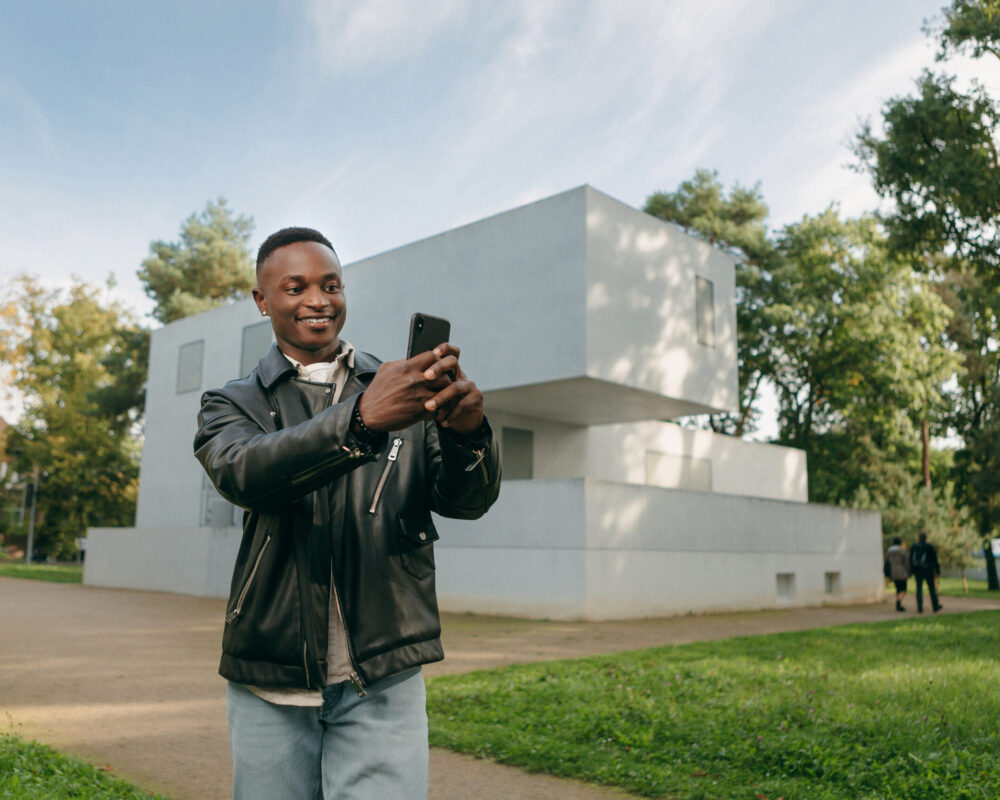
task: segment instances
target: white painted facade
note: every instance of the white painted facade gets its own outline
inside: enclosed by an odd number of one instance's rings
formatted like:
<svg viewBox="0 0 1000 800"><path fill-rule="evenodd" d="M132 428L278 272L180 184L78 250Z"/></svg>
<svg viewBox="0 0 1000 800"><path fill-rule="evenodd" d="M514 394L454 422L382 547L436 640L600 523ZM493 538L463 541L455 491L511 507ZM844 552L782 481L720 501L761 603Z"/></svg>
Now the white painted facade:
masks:
<svg viewBox="0 0 1000 800"><path fill-rule="evenodd" d="M488 414L505 450L505 480L498 503L484 519L472 523L438 520L438 593L443 609L565 618L618 618L712 610L874 600L882 595L880 519L875 513L808 505L805 456L802 452L684 428L664 420L692 414L734 410L737 403L734 267L731 257L664 223L585 186L344 267L348 309L344 338L386 360L403 356L410 314L417 310L450 318L465 370L484 389ZM201 392L244 374L270 342L269 327L249 300L169 324L153 333L147 389L147 426L135 529L91 529L85 583L225 596L238 543L240 512L218 497L191 454Z"/></svg>

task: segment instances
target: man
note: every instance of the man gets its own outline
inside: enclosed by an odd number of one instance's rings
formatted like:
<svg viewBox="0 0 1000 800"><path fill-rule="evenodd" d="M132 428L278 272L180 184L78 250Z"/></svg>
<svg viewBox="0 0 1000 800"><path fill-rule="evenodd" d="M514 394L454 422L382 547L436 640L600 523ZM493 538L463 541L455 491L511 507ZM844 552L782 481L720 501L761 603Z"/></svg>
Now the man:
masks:
<svg viewBox="0 0 1000 800"><path fill-rule="evenodd" d="M194 452L221 494L244 509L244 531L227 608L220 673L228 679L229 722L234 765L234 797L240 800L375 798L426 798L428 749L422 664L443 658L434 581L433 542L437 537L430 512L468 520L483 515L498 496L500 465L493 433L484 416L482 393L460 368L458 348L448 343L407 360L383 363L339 338L347 312L341 266L330 242L315 230L291 227L274 233L259 247L254 297L261 314L270 318L276 342L249 376L203 395Z"/></svg>
<svg viewBox="0 0 1000 800"><path fill-rule="evenodd" d="M918 613L922 613L923 605L922 585L926 580L931 600L933 612L939 612L942 607L938 600L936 583L940 575L940 567L935 547L927 541L927 535L925 531L921 530L918 535L918 542L914 544L910 552L910 568L915 580L916 588L916 599Z"/></svg>

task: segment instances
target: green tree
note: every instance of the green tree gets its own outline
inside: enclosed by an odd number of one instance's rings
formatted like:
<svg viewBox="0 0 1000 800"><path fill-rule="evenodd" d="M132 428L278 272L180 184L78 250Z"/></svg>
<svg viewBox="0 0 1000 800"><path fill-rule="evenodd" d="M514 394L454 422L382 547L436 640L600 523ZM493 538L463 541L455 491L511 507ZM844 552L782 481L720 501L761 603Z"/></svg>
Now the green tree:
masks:
<svg viewBox="0 0 1000 800"><path fill-rule="evenodd" d="M182 223L179 242L154 241L150 245L150 254L142 263L138 275L145 287L146 294L155 301L154 318L165 323L198 313L225 303L245 298L255 284L254 264L248 245L254 226L252 218L234 215L227 205L225 199L220 197L216 202L209 201L201 214L193 214Z"/></svg>
<svg viewBox="0 0 1000 800"><path fill-rule="evenodd" d="M36 468L40 473L35 550L43 554L66 558L75 552L75 539L84 535L88 526L133 524L137 486L139 446L137 428L141 417L142 385L146 371L147 335L121 306L107 298L105 289L76 280L69 289L48 290L24 275L5 287L6 303L0 310L0 350L10 383L23 399L24 414L6 435L5 448L19 474L30 475Z"/></svg>
<svg viewBox="0 0 1000 800"><path fill-rule="evenodd" d="M944 23L938 32L930 25L926 29L929 34L939 33L940 41L939 59L947 58L949 54L954 52L967 54L978 58L988 53L1000 59L1000 0L955 0L950 7L944 8Z"/></svg>
<svg viewBox="0 0 1000 800"><path fill-rule="evenodd" d="M864 125L856 142L862 168L868 170L878 194L893 201L893 211L884 217L892 245L939 280L941 294L957 314L948 334L953 346L963 355L965 370L955 396L957 412L949 419L964 445L956 455L956 494L972 510L985 540L996 534L1000 518L1000 478L995 447L1000 419L1000 338L1000 293L996 289L1000 272L1000 161L997 144L1000 127L1000 106L983 86L975 82L961 90L953 76L925 72L918 81L916 94L892 99L884 106L880 129ZM1000 0L955 0L944 10L943 23L927 31L939 37L940 61L959 51L975 58L1000 57ZM991 548L985 547L990 587L1000 590Z"/></svg>
<svg viewBox="0 0 1000 800"><path fill-rule="evenodd" d="M927 418L930 408L941 406L942 385L954 374L958 359L942 342L950 314L946 305L905 261L894 257L876 220L871 217L843 221L832 208L785 228L777 241L782 260L772 275L772 304L767 311L771 324L781 333L772 340L772 380L779 390L779 441L805 450L809 456L811 500L835 503L853 495L881 460L909 462L919 450L921 421Z"/></svg>
<svg viewBox="0 0 1000 800"><path fill-rule="evenodd" d="M749 190L736 184L727 195L715 171L698 170L692 179L684 182L673 192L656 192L648 197L644 209L647 213L678 225L733 253L737 260L736 283L740 408L736 415L715 415L710 418L710 428L738 436L750 431L758 418L761 388L770 368L770 343L775 331L768 324L766 311L769 301L769 273L775 263L776 251L769 238L766 223L768 209L757 186Z"/></svg>

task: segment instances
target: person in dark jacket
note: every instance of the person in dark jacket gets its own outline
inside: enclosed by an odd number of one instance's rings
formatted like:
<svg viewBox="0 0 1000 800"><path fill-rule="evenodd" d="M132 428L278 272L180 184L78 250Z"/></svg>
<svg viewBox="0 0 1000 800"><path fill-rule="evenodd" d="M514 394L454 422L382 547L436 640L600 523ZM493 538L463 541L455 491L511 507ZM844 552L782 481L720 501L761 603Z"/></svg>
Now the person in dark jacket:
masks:
<svg viewBox="0 0 1000 800"><path fill-rule="evenodd" d="M918 542L914 544L910 551L909 563L911 572L914 576L916 587L916 598L918 614L923 612L922 584L926 581L931 600L932 608L935 613L940 611L942 607L938 600L936 584L940 575L940 567L935 547L927 541L927 533L921 530L918 535Z"/></svg>
<svg viewBox="0 0 1000 800"><path fill-rule="evenodd" d="M261 314L270 318L276 342L249 376L203 394L194 452L221 495L245 509L242 535L226 614L220 674L228 680L228 714L234 765L234 797L240 800L339 798L426 799L428 750L422 665L443 658L434 579L433 542L438 538L430 512L466 520L482 516L499 495L500 465L495 438L484 413L482 393L460 368L458 347L448 343L406 360L382 363L340 338L347 312L341 266L331 243L314 229L288 228L273 234L259 247L254 297Z"/></svg>

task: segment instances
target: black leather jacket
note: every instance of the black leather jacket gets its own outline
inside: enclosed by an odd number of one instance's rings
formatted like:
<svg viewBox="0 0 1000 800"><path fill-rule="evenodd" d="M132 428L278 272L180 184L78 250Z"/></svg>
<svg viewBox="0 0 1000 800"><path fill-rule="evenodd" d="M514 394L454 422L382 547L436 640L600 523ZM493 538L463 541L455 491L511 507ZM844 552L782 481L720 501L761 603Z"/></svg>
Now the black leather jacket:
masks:
<svg viewBox="0 0 1000 800"><path fill-rule="evenodd" d="M319 688L325 685L332 570L359 685L443 658L435 588L433 543L438 537L430 513L472 520L484 514L499 494L500 465L493 433L485 423L481 437L461 438L428 422L390 433L382 447L372 447L353 436L348 427L357 397L370 381L380 362L368 354L355 352L355 368L335 406L328 385L300 381L293 367L274 345L249 376L203 395L194 451L221 495L244 509L243 537L234 571L226 618L220 673L230 680L256 685Z"/></svg>

